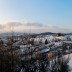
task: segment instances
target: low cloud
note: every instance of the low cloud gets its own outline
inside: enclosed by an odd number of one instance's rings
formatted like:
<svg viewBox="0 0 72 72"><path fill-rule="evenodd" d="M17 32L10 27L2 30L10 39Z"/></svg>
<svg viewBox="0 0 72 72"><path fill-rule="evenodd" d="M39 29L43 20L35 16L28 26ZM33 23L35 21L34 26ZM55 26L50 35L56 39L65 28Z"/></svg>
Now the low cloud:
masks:
<svg viewBox="0 0 72 72"><path fill-rule="evenodd" d="M35 22L31 23L28 22L28 23L23 24L26 26L33 26L38 27L42 27L43 25L39 23L33 23Z"/></svg>
<svg viewBox="0 0 72 72"><path fill-rule="evenodd" d="M39 23L31 22L22 23L20 22L9 22L11 23L4 24L0 24L0 31L3 32L8 32L12 31L17 32L30 32L34 33L34 32L38 33L43 32L71 32L71 30L69 29L60 28L56 26L50 25L51 24L47 25L44 25Z"/></svg>

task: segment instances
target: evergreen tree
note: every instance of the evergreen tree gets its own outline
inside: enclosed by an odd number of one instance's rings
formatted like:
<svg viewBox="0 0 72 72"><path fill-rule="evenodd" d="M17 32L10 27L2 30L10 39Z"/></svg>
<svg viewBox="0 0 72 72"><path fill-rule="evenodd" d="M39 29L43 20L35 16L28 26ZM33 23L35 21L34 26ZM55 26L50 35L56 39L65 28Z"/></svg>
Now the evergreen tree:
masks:
<svg viewBox="0 0 72 72"><path fill-rule="evenodd" d="M45 41L45 44L48 44L47 38Z"/></svg>

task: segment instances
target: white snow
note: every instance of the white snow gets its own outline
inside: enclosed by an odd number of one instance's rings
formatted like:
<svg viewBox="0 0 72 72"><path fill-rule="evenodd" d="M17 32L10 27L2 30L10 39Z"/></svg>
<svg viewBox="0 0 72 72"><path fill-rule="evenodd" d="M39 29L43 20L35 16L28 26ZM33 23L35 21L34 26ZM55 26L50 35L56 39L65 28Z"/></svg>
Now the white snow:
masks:
<svg viewBox="0 0 72 72"><path fill-rule="evenodd" d="M72 72L72 58L72 54L68 55L70 56L70 59L68 64L69 66L69 68L71 71L68 72Z"/></svg>

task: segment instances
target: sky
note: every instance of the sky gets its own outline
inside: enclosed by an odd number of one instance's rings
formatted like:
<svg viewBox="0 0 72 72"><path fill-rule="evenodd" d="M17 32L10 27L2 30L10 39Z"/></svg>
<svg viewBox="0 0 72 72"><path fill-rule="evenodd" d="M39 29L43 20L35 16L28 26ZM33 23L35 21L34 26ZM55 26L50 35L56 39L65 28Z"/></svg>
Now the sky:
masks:
<svg viewBox="0 0 72 72"><path fill-rule="evenodd" d="M44 30L44 28L48 31L52 31L57 32L57 29L59 29L58 32L63 32L61 31L66 32L72 32L72 28L71 30L72 24L72 0L0 0L0 22L1 26L0 27L1 27L0 31L7 30L8 32L7 27L8 25L13 23L13 21L15 25L16 23L15 27L17 27L17 23L20 24L18 23L22 24L18 26L21 26L18 28L17 29L17 30L22 29L20 28L24 26L24 28L28 29L27 28L29 28L27 27L35 29L36 27L36 30L34 31L36 31L38 27L42 29L43 28ZM25 25L26 23L28 25L25 27ZM29 26L31 25L33 25L33 27L31 27ZM41 27L37 25L42 25ZM24 25L22 25L23 23ZM47 26L47 30L46 28ZM28 24L30 24L30 25L29 25Z"/></svg>

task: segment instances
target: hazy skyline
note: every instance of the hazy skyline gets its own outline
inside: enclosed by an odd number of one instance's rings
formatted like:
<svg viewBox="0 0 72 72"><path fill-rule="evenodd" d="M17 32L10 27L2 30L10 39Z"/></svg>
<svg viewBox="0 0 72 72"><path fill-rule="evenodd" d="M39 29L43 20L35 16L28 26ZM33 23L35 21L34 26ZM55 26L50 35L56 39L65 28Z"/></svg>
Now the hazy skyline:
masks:
<svg viewBox="0 0 72 72"><path fill-rule="evenodd" d="M72 0L0 0L0 25L1 23L0 28L1 28L0 31L5 31L6 29L6 25L10 23L7 22L18 22L15 24L19 23L17 24L21 23L23 24L27 23L32 24L30 23L34 24L34 23L38 25L40 24L42 25L41 28L40 28L41 30L43 26L43 30L44 28L48 31L58 31L56 30L57 28L59 32L63 31L64 32L72 32L72 28L71 30L72 24ZM36 26L36 25L30 28L35 29L35 27L37 31L37 27L40 27L41 26ZM20 27L19 25L17 30L20 29L21 25ZM28 26L26 26L26 30L28 27L29 30L30 26L29 29ZM24 27L25 29L25 25L23 25Z"/></svg>

